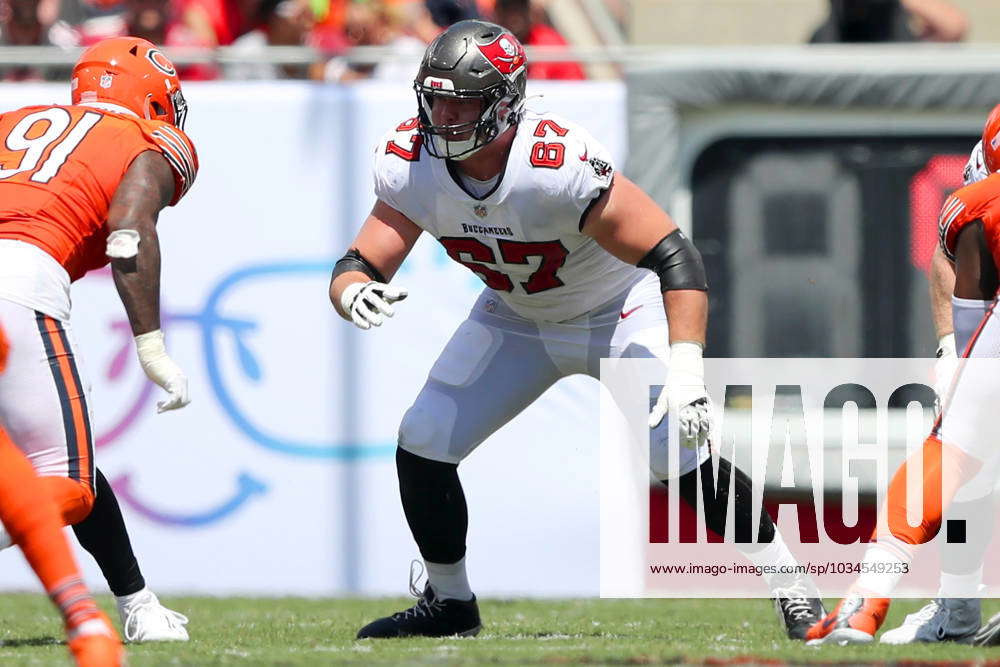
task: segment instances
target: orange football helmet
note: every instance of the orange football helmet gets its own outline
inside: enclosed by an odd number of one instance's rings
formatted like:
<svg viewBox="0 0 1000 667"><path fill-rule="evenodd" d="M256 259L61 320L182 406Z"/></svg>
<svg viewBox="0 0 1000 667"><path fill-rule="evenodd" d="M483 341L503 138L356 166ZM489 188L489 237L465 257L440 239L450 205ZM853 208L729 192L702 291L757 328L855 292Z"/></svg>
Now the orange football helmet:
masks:
<svg viewBox="0 0 1000 667"><path fill-rule="evenodd" d="M71 81L72 103L91 102L105 102L123 106L143 118L161 120L172 124L183 130L187 112L187 105L182 93L176 69L169 59L150 41L133 37L118 37L104 40L85 50L73 69Z"/></svg>
<svg viewBox="0 0 1000 667"><path fill-rule="evenodd" d="M1000 171L1000 103L992 109L989 115L983 130L982 137L982 143L984 162L987 170L990 174Z"/></svg>

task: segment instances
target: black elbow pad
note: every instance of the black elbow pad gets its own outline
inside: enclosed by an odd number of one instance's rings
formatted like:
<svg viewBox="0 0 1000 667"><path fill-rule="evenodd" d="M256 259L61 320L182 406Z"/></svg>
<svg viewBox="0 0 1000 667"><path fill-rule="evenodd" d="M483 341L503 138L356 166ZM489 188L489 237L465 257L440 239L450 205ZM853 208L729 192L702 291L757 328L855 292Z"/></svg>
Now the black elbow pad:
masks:
<svg viewBox="0 0 1000 667"><path fill-rule="evenodd" d="M693 244L678 228L666 236L644 256L637 266L654 271L660 277L661 291L678 290L692 290L707 291L708 287L704 265L700 254Z"/></svg>

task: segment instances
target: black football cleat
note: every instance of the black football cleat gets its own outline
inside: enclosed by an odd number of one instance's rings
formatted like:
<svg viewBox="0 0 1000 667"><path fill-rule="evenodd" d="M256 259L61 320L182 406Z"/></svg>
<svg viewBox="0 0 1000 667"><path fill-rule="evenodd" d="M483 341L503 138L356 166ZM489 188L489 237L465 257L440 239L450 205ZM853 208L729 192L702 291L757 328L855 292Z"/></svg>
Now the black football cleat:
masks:
<svg viewBox="0 0 1000 667"><path fill-rule="evenodd" d="M441 637L457 636L468 637L477 635L482 627L476 598L466 601L451 599L438 600L429 582L415 605L405 610L374 621L363 627L357 634L357 639L380 638L397 638L414 636Z"/></svg>
<svg viewBox="0 0 1000 667"><path fill-rule="evenodd" d="M820 598L811 581L805 581L801 579L784 588L776 588L772 590L775 609L789 639L796 640L806 640L806 634L810 627L824 618L826 611Z"/></svg>

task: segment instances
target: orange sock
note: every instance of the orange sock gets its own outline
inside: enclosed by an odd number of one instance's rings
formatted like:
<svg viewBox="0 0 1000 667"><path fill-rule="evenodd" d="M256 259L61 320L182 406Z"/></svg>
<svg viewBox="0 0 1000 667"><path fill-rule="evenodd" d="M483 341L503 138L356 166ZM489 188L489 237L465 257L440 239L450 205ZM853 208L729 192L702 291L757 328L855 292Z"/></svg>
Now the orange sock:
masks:
<svg viewBox="0 0 1000 667"><path fill-rule="evenodd" d="M922 510L920 523L915 526L909 524L907 517L907 478L910 471L920 472L913 458L907 460L894 475L889 485L886 500L878 524L876 535L879 539L891 536L902 543L915 546L923 544L934 538L940 529L944 511L960 486L972 478L978 470L979 464L955 447L944 444L932 434L926 439L922 449L923 458L922 481Z"/></svg>
<svg viewBox="0 0 1000 667"><path fill-rule="evenodd" d="M15 543L19 546L44 587L61 611L69 629L98 616L99 612L93 599L82 582L80 573L62 531L62 523L45 485L37 476L28 461L15 446L4 431L0 430L0 518Z"/></svg>

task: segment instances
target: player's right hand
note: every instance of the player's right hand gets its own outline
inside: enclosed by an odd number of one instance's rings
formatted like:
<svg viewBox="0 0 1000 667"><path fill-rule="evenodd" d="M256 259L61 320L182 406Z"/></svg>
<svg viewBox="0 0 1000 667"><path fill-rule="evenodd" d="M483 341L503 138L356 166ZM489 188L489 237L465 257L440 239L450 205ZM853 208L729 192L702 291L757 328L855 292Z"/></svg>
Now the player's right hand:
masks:
<svg viewBox="0 0 1000 667"><path fill-rule="evenodd" d="M188 381L186 376L180 368L166 353L163 334L161 330L156 330L135 337L136 347L140 364L147 377L170 394L167 399L156 404L159 413L184 407L190 402L188 391Z"/></svg>
<svg viewBox="0 0 1000 667"><path fill-rule="evenodd" d="M934 389L936 393L936 400L935 404L936 412L939 416L943 410L945 399L950 389L951 383L959 363L954 334L948 334L940 339L937 351L937 360L934 367Z"/></svg>
<svg viewBox="0 0 1000 667"><path fill-rule="evenodd" d="M343 311L349 314L351 320L357 327L366 330L374 326L380 326L384 320L383 316L391 317L395 314L391 304L406 298L409 293L405 289L374 281L370 281L366 283L356 282L349 285L341 293L341 306Z"/></svg>
<svg viewBox="0 0 1000 667"><path fill-rule="evenodd" d="M704 382L702 351L700 344L691 342L679 342L671 345L671 349L666 382L650 414L648 423L650 428L656 428L668 413L678 422L680 445L690 449L697 449L704 445L708 439L712 428L712 406Z"/></svg>

